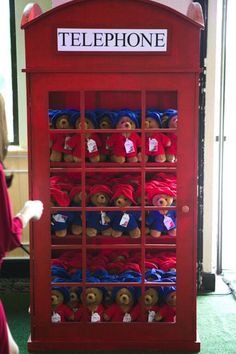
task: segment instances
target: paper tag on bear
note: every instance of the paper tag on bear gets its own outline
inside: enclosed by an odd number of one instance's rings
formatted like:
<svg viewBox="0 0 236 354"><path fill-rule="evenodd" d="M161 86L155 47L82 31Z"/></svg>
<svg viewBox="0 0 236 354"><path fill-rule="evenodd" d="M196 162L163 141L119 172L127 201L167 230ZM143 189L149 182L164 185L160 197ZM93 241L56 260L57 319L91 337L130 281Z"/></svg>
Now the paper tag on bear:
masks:
<svg viewBox="0 0 236 354"><path fill-rule="evenodd" d="M125 313L124 317L123 318L123 322L131 322L132 320L131 315L129 313Z"/></svg>
<svg viewBox="0 0 236 354"><path fill-rule="evenodd" d="M106 212L101 211L101 224L103 225L107 225L105 218L106 218Z"/></svg>
<svg viewBox="0 0 236 354"><path fill-rule="evenodd" d="M70 136L66 136L64 142L64 149L67 150L72 150L72 147L71 147L67 144L71 137Z"/></svg>
<svg viewBox="0 0 236 354"><path fill-rule="evenodd" d="M126 213L124 213L120 221L120 226L127 227L130 219L130 216Z"/></svg>
<svg viewBox="0 0 236 354"><path fill-rule="evenodd" d="M91 139L88 139L87 142L87 146L88 150L90 153L98 151L97 145L95 140Z"/></svg>
<svg viewBox="0 0 236 354"><path fill-rule="evenodd" d="M100 315L96 312L94 312L93 314L92 312L91 318L91 322L100 322L101 320L101 319Z"/></svg>
<svg viewBox="0 0 236 354"><path fill-rule="evenodd" d="M57 222L66 223L66 222L68 218L68 216L60 214L55 214L51 217Z"/></svg>
<svg viewBox="0 0 236 354"><path fill-rule="evenodd" d="M150 152L154 152L158 151L158 141L154 138L149 138L149 150Z"/></svg>
<svg viewBox="0 0 236 354"><path fill-rule="evenodd" d="M54 312L53 313L51 319L52 323L56 323L61 322L61 317L58 313Z"/></svg>
<svg viewBox="0 0 236 354"><path fill-rule="evenodd" d="M156 311L150 310L148 314L148 322L153 322L155 318L155 312Z"/></svg>
<svg viewBox="0 0 236 354"><path fill-rule="evenodd" d="M164 219L163 222L167 230L169 230L175 227L175 225L171 217L164 215Z"/></svg>
<svg viewBox="0 0 236 354"><path fill-rule="evenodd" d="M126 153L130 153L135 152L135 150L133 142L127 138L124 144L125 149Z"/></svg>

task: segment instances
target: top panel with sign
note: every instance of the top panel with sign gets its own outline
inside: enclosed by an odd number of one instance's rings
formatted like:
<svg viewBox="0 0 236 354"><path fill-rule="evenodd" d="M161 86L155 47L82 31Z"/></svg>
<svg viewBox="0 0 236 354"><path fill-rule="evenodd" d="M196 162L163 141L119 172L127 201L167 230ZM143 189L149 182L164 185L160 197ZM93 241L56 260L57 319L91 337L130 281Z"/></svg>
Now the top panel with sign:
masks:
<svg viewBox="0 0 236 354"><path fill-rule="evenodd" d="M56 7L24 25L27 51L26 66L26 71L48 71L103 72L195 72L199 71L198 55L199 51L199 29L200 25L182 14L168 7L151 0L75 0Z"/></svg>

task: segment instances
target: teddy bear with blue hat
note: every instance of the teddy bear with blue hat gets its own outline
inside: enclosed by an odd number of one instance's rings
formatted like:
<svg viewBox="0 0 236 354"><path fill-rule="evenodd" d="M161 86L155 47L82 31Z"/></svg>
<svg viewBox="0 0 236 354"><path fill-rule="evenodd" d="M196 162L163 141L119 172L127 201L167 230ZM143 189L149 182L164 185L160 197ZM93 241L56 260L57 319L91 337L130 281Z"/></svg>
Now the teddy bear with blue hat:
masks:
<svg viewBox="0 0 236 354"><path fill-rule="evenodd" d="M118 163L130 162L131 163L140 161L139 160L141 145L141 138L134 130L139 128L139 122L138 118L134 112L130 110L126 109L117 112L116 117L115 128L121 130L121 132L113 133L107 141L107 145L111 152L111 161Z"/></svg>
<svg viewBox="0 0 236 354"><path fill-rule="evenodd" d="M174 131L172 132L167 133L167 135L171 142L171 145L166 148L166 158L168 162L177 162L177 135ZM168 109L170 110L166 110L163 114L163 118L164 122L163 124L165 128L173 129L177 130L178 120L178 111L174 109Z"/></svg>
<svg viewBox="0 0 236 354"><path fill-rule="evenodd" d="M115 127L116 113L113 111L106 110L102 110L97 113L97 120L99 129L112 129ZM105 161L110 161L110 150L108 145L107 142L110 137L112 137L112 133L106 132L107 133L104 132L100 134L99 133L101 141L100 156L100 161L104 162Z"/></svg>
<svg viewBox="0 0 236 354"><path fill-rule="evenodd" d="M81 295L81 299L83 304L83 318L88 322L102 322L103 320L104 307L102 303L104 295L105 295L106 289L102 287L98 287L93 286L86 288ZM86 281L90 282L90 278Z"/></svg>
<svg viewBox="0 0 236 354"><path fill-rule="evenodd" d="M74 317L73 311L70 308L67 304L69 301L69 291L67 287L59 286L60 285L56 285L52 287L51 294L51 322L56 323L68 321L73 321ZM55 278L54 281L56 283L63 282L66 280L58 278Z"/></svg>
<svg viewBox="0 0 236 354"><path fill-rule="evenodd" d="M140 315L140 308L137 302L140 295L140 288L132 286L123 286L119 287L113 287L112 292L113 303L105 310L103 315L104 321L109 322L124 322L128 323L137 321Z"/></svg>
<svg viewBox="0 0 236 354"><path fill-rule="evenodd" d="M87 110L85 113L84 123L85 135L85 158L91 162L100 162L100 155L101 141L98 133L88 131L90 130L98 128L96 117L96 114L92 111ZM67 142L67 146L71 149L74 162L81 162L82 158L81 152L81 148L82 138L80 133L75 133ZM81 112L77 112L71 115L71 123L74 129L82 130Z"/></svg>
<svg viewBox="0 0 236 354"><path fill-rule="evenodd" d="M51 148L50 157L50 161L55 162L59 162L63 161L70 162L72 161L71 150L67 145L67 141L71 138L71 133L66 132L68 130L73 128L71 124L71 115L74 114L75 110L69 109L64 109L60 110L55 110L50 112L50 120L52 128L50 132L50 150ZM64 130L65 132L57 132L58 129Z"/></svg>
<svg viewBox="0 0 236 354"><path fill-rule="evenodd" d="M145 133L145 161L152 161L152 159L156 162L165 162L166 160L165 149L171 145L171 141L167 135L158 131L154 130L156 131L149 131ZM148 111L146 112L145 123L145 128L150 130L158 129L162 128L161 116L158 112L154 111Z"/></svg>
<svg viewBox="0 0 236 354"><path fill-rule="evenodd" d="M158 313L161 322L176 322L176 286L174 285L172 286L165 286L161 287L161 296L164 301L164 303L161 307ZM171 282L176 280L172 279L164 279L161 281Z"/></svg>

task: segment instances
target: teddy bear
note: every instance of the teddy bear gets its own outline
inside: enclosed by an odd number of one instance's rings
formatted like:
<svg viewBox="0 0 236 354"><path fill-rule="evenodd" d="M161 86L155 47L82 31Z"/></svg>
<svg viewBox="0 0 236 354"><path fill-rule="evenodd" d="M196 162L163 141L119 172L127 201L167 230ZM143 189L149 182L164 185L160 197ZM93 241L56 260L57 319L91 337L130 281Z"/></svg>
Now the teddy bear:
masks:
<svg viewBox="0 0 236 354"><path fill-rule="evenodd" d="M163 232L169 234L167 235L176 236L176 210L168 210L164 209L162 210L153 210L149 212L146 218L146 225L149 227L151 236L156 238L160 237ZM155 187L148 191L148 199L150 204L159 207L166 207L171 206L176 196L176 192L172 190L166 186L160 185L159 187Z"/></svg>
<svg viewBox="0 0 236 354"><path fill-rule="evenodd" d="M68 154L67 150L71 150L69 146L68 148L66 143L68 139L70 139L71 135L67 133L59 133L55 131L50 131L49 137L50 141L50 161L55 162L61 162L63 159L68 162L72 161L71 154ZM61 129L65 130L72 129L72 127L70 121L70 117L73 111L69 110L64 109L66 110L55 110L51 115L50 119L53 130Z"/></svg>
<svg viewBox="0 0 236 354"><path fill-rule="evenodd" d="M65 237L70 226L72 219L73 221L74 216L73 212L67 211L62 211L55 213L51 214L51 230L56 236L61 237ZM68 207L70 203L70 200L68 194L58 188L54 187L50 188L50 196L51 206L53 207L57 206L64 207Z"/></svg>
<svg viewBox="0 0 236 354"><path fill-rule="evenodd" d="M81 207L82 203L82 190L81 185L76 185L72 187L72 188L69 195L70 199L70 206L73 207ZM82 234L82 226L81 211L73 211L75 212L71 212L72 216L71 225L71 233L74 235L78 236ZM86 191L84 197L86 203L87 196Z"/></svg>
<svg viewBox="0 0 236 354"><path fill-rule="evenodd" d="M132 205L136 205L136 201L134 199L133 194L134 190L132 186L128 184L120 184L115 187L115 191L110 201L113 202L114 206L127 209L128 210L122 211L114 211L108 212L108 220L112 227L112 237L122 237L123 233L127 233L133 238L138 238L142 235L139 227L139 223L141 216L141 211L129 211L128 207Z"/></svg>
<svg viewBox="0 0 236 354"><path fill-rule="evenodd" d="M88 237L93 237L100 233L105 236L111 236L112 232L111 227L109 223L110 219L107 215L107 212L102 211L86 211L86 233ZM109 205L112 193L112 192L108 186L101 184L97 184L90 188L89 198L91 206L99 207L103 208Z"/></svg>
<svg viewBox="0 0 236 354"><path fill-rule="evenodd" d="M139 289L131 286L126 287L113 288L112 293L112 297L114 301L104 312L103 317L106 322L110 321L111 322L132 322L137 321L140 314L140 307L136 304L136 300L138 295Z"/></svg>
<svg viewBox="0 0 236 354"><path fill-rule="evenodd" d="M139 122L137 117L133 111L127 110L122 110L117 113L116 117L116 121L115 125L116 129L125 130L120 132L112 134L107 140L107 145L111 152L111 161L118 163L130 162L131 163L139 161L139 156L140 152L139 151L141 147L141 139L139 135L132 130L139 128Z"/></svg>
<svg viewBox="0 0 236 354"><path fill-rule="evenodd" d="M160 307L158 304L159 298L159 296L157 288L152 287L148 287L150 288L145 289L144 298L145 321L149 322L153 322L160 321L161 319L161 317L159 313Z"/></svg>
<svg viewBox="0 0 236 354"><path fill-rule="evenodd" d="M97 127L96 114L92 111L86 111L85 114L84 129L87 130L85 134L85 158L94 163L100 161L100 154L99 150L101 146L101 141L99 135L93 132L87 131L90 129L96 129ZM81 133L76 133L67 140L67 145L70 150L71 148L71 153L73 157L73 162L81 162ZM82 125L81 119L80 112L75 112L77 113L72 114L71 119L72 124L75 129L81 129Z"/></svg>
<svg viewBox="0 0 236 354"><path fill-rule="evenodd" d="M104 307L102 304L103 298L103 293L104 289L96 287L87 287L83 292L81 296L81 298L84 308L84 315L83 313L84 319L88 322L102 322L103 319Z"/></svg>
<svg viewBox="0 0 236 354"><path fill-rule="evenodd" d="M171 145L171 141L169 137L166 135L157 131L153 132L150 131L145 134L145 160L146 162L151 160L152 158L156 162L165 162L166 160L165 149ZM145 123L145 128L148 129L158 129L162 128L161 117L159 113L154 111L148 111L146 112Z"/></svg>
<svg viewBox="0 0 236 354"><path fill-rule="evenodd" d="M97 117L98 125L100 129L112 129L114 128L115 116L116 116L115 112L111 111L103 111L99 113ZM101 142L100 155L100 161L104 162L105 161L109 161L110 159L110 150L107 144L107 140L113 135L109 133L103 133L101 134L100 135Z"/></svg>
<svg viewBox="0 0 236 354"><path fill-rule="evenodd" d="M158 312L158 315L159 321L166 322L175 322L176 320L176 287L174 286L166 286L162 288L162 296L164 300L165 304L161 306ZM167 280L170 281L170 279Z"/></svg>
<svg viewBox="0 0 236 354"><path fill-rule="evenodd" d="M165 150L166 154L166 158L168 162L177 162L177 136L175 132L169 132L171 133L167 133L167 135L171 142L171 145L166 148ZM177 129L178 119L178 114L177 110L172 109L168 109L170 110L165 111L163 115L164 125L166 128L173 129Z"/></svg>
<svg viewBox="0 0 236 354"><path fill-rule="evenodd" d="M65 287L53 286L52 290L51 291L51 312L52 310L51 317L51 321L54 323L69 321L71 321L75 318L73 312L67 304L69 300L69 292L67 288ZM55 282L57 282L57 279L54 279Z"/></svg>
<svg viewBox="0 0 236 354"><path fill-rule="evenodd" d="M73 317L73 321L77 321L76 322L80 321L83 315L83 313L81 301L80 296L81 298L81 288L75 287L71 287L69 290L69 300L68 304L69 308L73 311L74 316Z"/></svg>

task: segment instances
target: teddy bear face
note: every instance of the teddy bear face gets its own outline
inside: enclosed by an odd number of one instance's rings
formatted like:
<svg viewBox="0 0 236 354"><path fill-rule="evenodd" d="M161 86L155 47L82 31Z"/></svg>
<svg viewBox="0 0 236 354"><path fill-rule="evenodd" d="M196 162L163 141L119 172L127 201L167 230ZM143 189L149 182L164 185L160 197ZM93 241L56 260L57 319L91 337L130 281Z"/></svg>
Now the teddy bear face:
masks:
<svg viewBox="0 0 236 354"><path fill-rule="evenodd" d="M92 204L99 207L102 206L107 206L109 203L110 198L109 198L108 194L99 192L100 193L95 193L95 194L91 196L91 200Z"/></svg>
<svg viewBox="0 0 236 354"><path fill-rule="evenodd" d="M103 295L101 290L98 288L93 287L91 288L87 288L85 292L85 303L88 305L97 305L101 303L103 299Z"/></svg>
<svg viewBox="0 0 236 354"><path fill-rule="evenodd" d="M158 195L159 194L155 195L152 199L152 205L157 206L162 206L164 207L172 205L173 201L173 197L172 197L168 195L162 194Z"/></svg>
<svg viewBox="0 0 236 354"><path fill-rule="evenodd" d="M100 129L110 129L112 128L112 124L111 119L107 116L103 116L100 121L99 124Z"/></svg>
<svg viewBox="0 0 236 354"><path fill-rule="evenodd" d="M174 291L172 292L167 295L165 300L168 306L169 305L171 307L176 307L176 292Z"/></svg>
<svg viewBox="0 0 236 354"><path fill-rule="evenodd" d="M95 127L91 120L89 120L89 119L85 117L84 128L87 129L95 129ZM81 120L82 119L78 118L75 123L75 128L77 129L81 129L82 123L81 124Z"/></svg>
<svg viewBox="0 0 236 354"><path fill-rule="evenodd" d="M71 287L69 291L70 303L72 305L77 305L79 301L78 292L77 293L77 288L73 287L72 288Z"/></svg>
<svg viewBox="0 0 236 354"><path fill-rule="evenodd" d="M178 116L176 115L172 117L171 117L168 124L169 128L177 128L178 118Z"/></svg>
<svg viewBox="0 0 236 354"><path fill-rule="evenodd" d="M116 126L117 129L127 129L131 130L136 129L136 126L134 122L127 116L123 116L123 118L122 116Z"/></svg>
<svg viewBox="0 0 236 354"><path fill-rule="evenodd" d="M123 195L121 195L114 200L114 205L120 207L124 207L133 205L132 204L132 203L128 198Z"/></svg>
<svg viewBox="0 0 236 354"><path fill-rule="evenodd" d="M134 304L134 300L131 292L126 288L122 288L117 292L116 297L116 303L120 305L128 305L132 306Z"/></svg>
<svg viewBox="0 0 236 354"><path fill-rule="evenodd" d="M145 128L149 129L153 129L160 128L160 126L156 119L150 117L146 117L145 122Z"/></svg>
<svg viewBox="0 0 236 354"><path fill-rule="evenodd" d="M158 302L159 296L158 298L158 293L154 288L150 288L145 291L144 299L144 303L146 307L149 307L154 305Z"/></svg>
<svg viewBox="0 0 236 354"><path fill-rule="evenodd" d="M62 114L64 115L59 116L56 120L56 124L55 125L56 129L70 129L72 128L70 124L70 119L68 115Z"/></svg>
<svg viewBox="0 0 236 354"><path fill-rule="evenodd" d="M51 294L51 303L53 306L57 306L62 304L64 302L64 298L62 293L58 290L54 289L52 289Z"/></svg>

